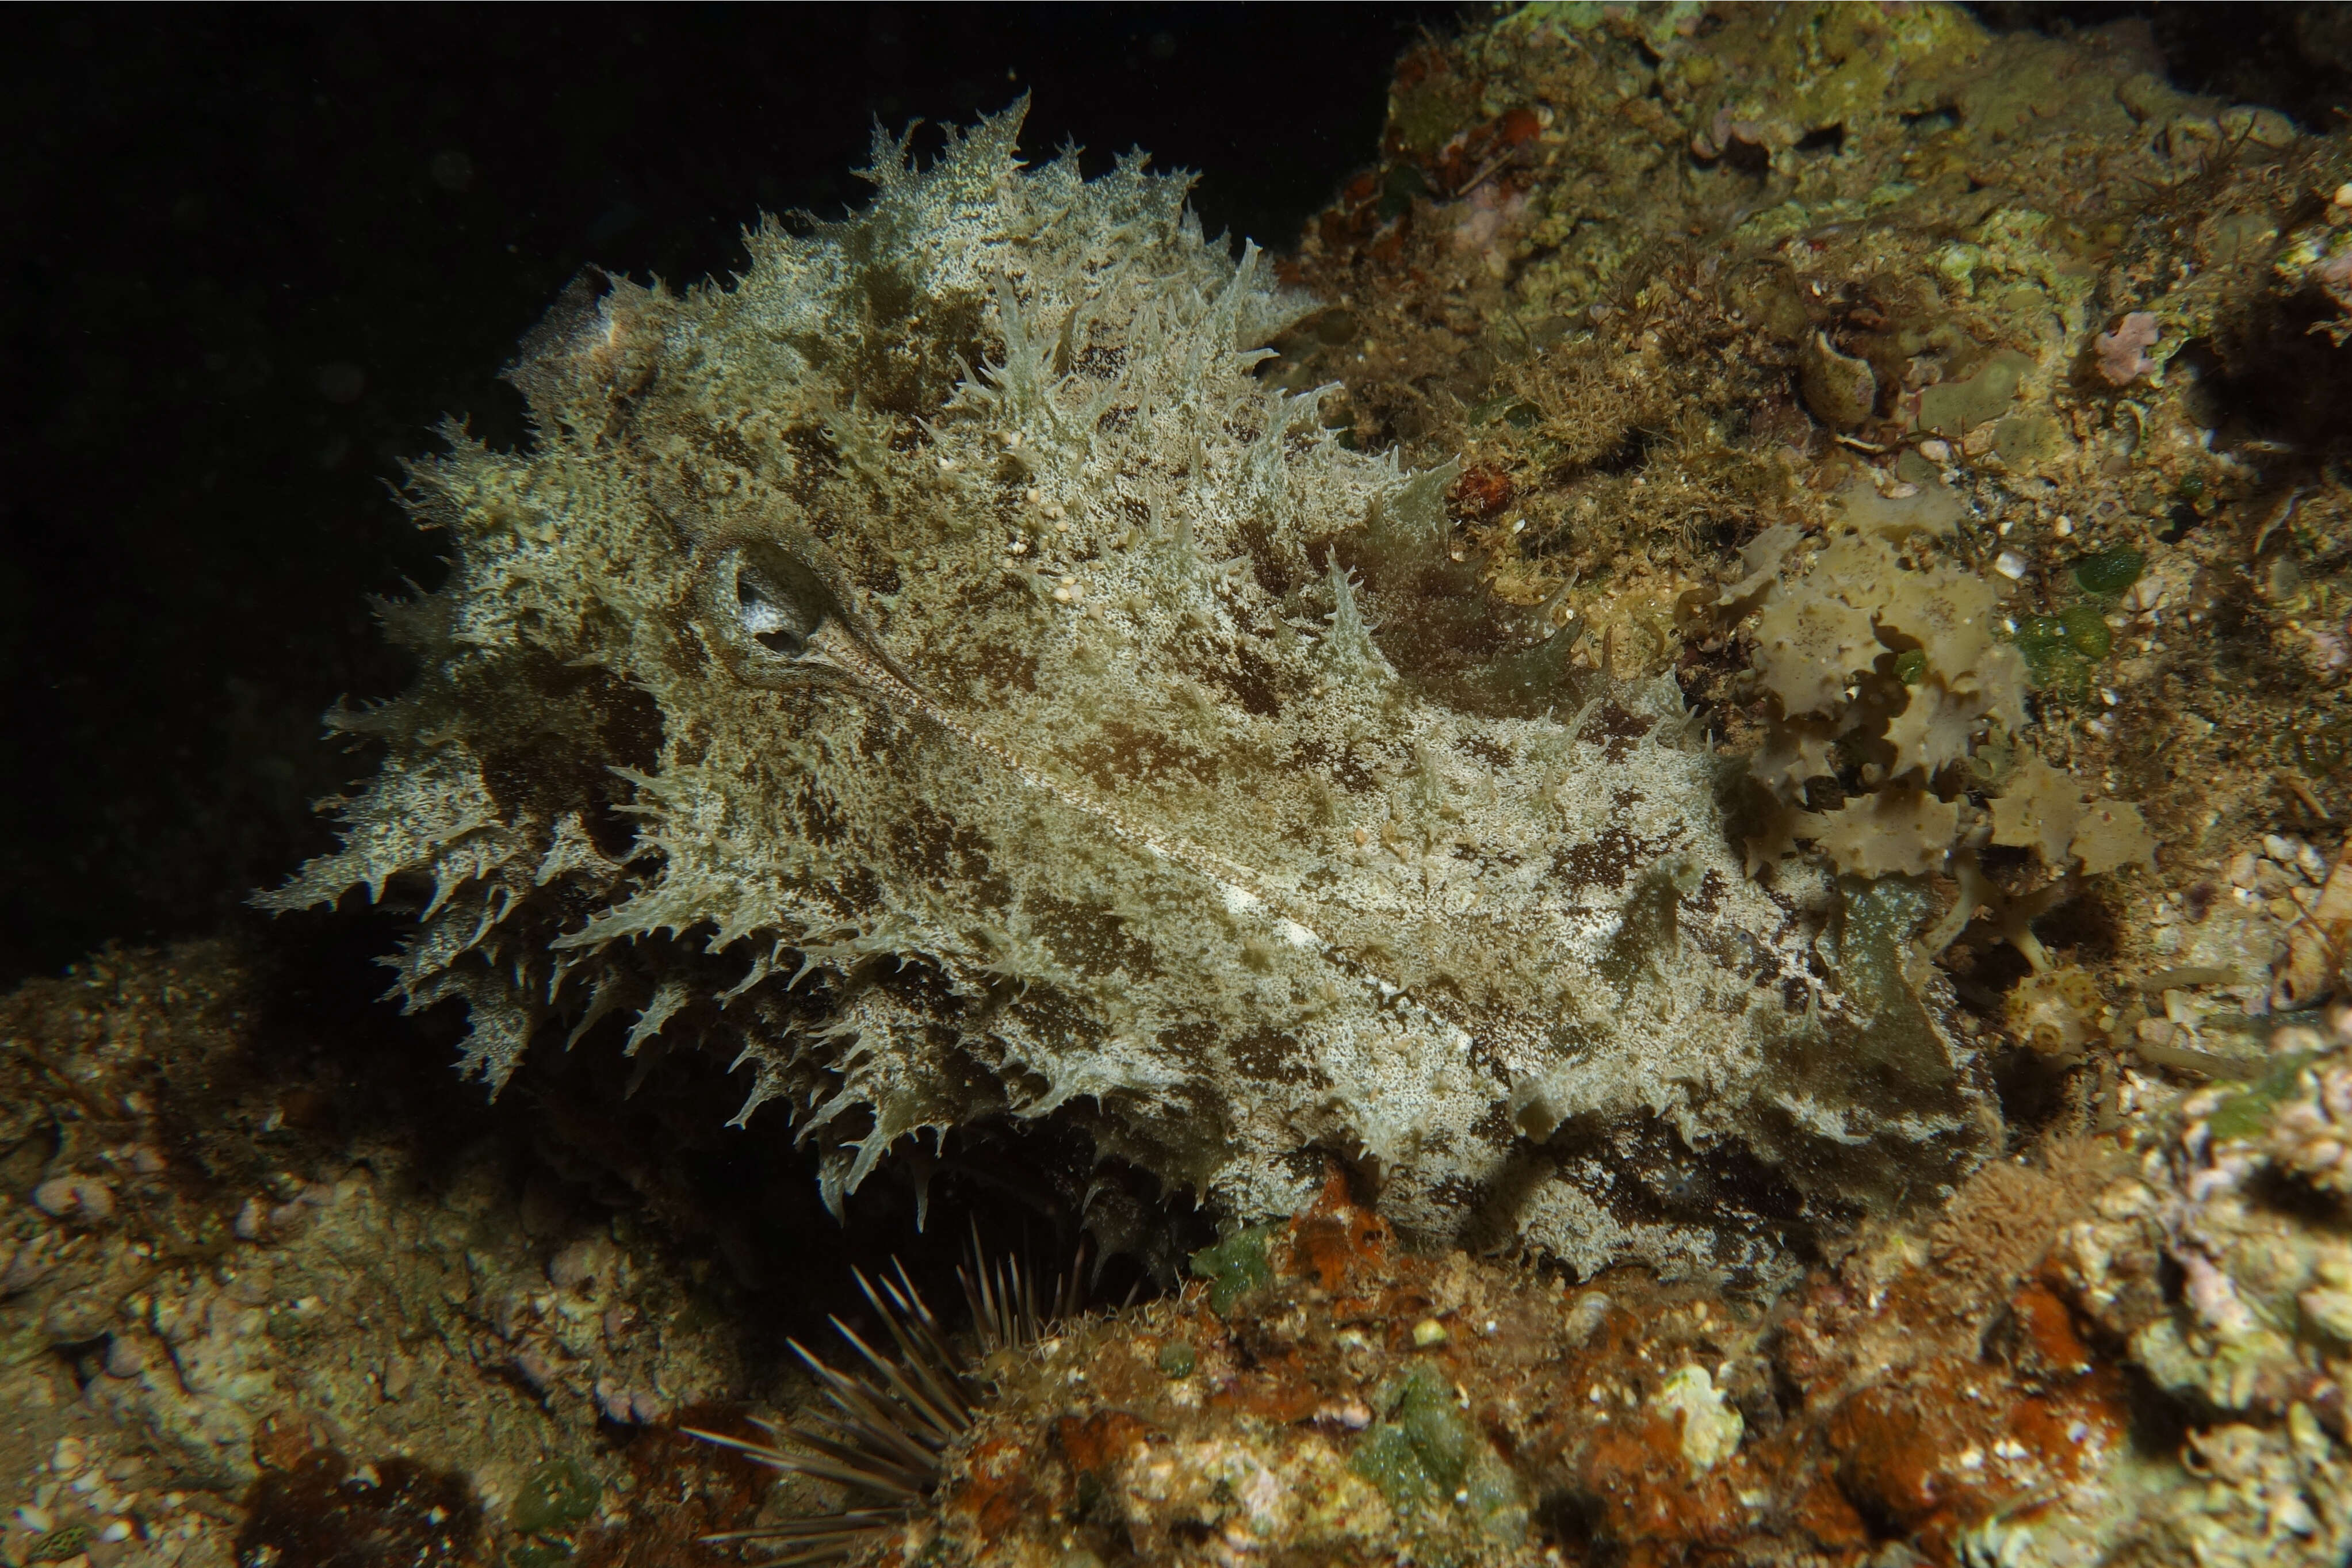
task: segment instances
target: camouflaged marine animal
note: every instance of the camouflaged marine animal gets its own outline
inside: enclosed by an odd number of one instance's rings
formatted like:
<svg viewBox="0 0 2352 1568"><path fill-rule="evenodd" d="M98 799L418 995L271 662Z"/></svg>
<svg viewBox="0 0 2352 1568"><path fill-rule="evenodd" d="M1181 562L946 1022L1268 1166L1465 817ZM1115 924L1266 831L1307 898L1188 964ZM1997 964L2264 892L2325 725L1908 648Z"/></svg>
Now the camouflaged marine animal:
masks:
<svg viewBox="0 0 2352 1568"><path fill-rule="evenodd" d="M814 1142L834 1205L897 1150L1059 1118L1118 1158L1241 1219L1291 1211L1335 1158L1378 1184L1387 1213L1424 1236L1517 1237L1565 1262L1774 1271L1790 1224L1936 1193L1997 1130L1988 1094L1922 997L1906 946L1927 896L1900 877L1836 886L1792 866L1769 889L1745 876L1717 798L1719 770L1669 685L1603 689L1457 561L1442 496L1451 476L1354 450L1260 374L1275 337L1315 306L1202 232L1177 179L1131 156L1090 183L1069 156L1025 172L1014 155L1018 109L958 135L928 168L878 134L867 208L809 233L762 226L741 279L677 292L591 274L563 297L510 368L534 423L530 450L504 455L449 429L450 454L415 466L410 504L454 549L447 585L386 616L423 673L400 700L331 723L383 742L382 772L344 807L345 844L261 901L284 910L413 886L418 922L396 965L412 1007L458 998L471 1012L464 1068L499 1086L522 1057L613 1021L631 1052L695 1045L726 1053L749 1085L740 1121Z"/></svg>

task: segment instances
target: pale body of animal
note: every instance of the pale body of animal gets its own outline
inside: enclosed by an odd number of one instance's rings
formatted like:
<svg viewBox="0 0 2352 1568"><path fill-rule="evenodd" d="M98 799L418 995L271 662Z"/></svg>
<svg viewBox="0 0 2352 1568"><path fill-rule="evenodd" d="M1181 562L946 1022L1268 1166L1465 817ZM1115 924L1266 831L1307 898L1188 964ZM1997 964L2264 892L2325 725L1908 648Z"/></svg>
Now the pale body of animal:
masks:
<svg viewBox="0 0 2352 1568"><path fill-rule="evenodd" d="M414 883L422 923L398 964L412 1005L459 997L472 1011L465 1066L499 1085L532 1038L617 1020L631 1051L699 1044L738 1062L752 1130L784 1121L822 1148L822 1184L835 1204L894 1151L1055 1118L1085 1129L1097 1149L1243 1219L1291 1211L1338 1159L1376 1183L1393 1219L1427 1236L1513 1237L1588 1272L1613 1261L1778 1274L1790 1227L1938 1191L1998 1132L1990 1100L1904 946L1927 906L1908 883L1833 885L1791 863L1769 889L1744 875L1717 798L1722 773L1668 683L1605 689L1485 593L1444 513L1446 479L1344 448L1316 411L1254 374L1269 341L1312 306L1201 235L1174 181L1129 161L1089 184L1069 158L1023 173L1011 114L985 121L925 169L879 140L867 209L803 236L763 227L741 279L684 293L583 279L513 367L537 430L527 454L496 454L465 437L414 472L415 510L455 546L450 582L386 617L425 665L410 694L337 723L385 740L383 772L345 807L346 843L263 901L285 909Z"/></svg>

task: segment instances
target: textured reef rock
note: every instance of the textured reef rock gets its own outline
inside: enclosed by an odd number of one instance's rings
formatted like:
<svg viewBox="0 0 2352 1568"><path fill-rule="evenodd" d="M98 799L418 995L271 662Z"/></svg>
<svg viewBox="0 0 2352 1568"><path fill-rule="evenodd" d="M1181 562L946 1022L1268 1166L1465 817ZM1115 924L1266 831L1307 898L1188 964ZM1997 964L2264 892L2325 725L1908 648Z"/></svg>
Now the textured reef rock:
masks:
<svg viewBox="0 0 2352 1568"><path fill-rule="evenodd" d="M1692 1282L1662 1286L1628 1269L1587 1288L1461 1254L1412 1255L1338 1183L1288 1224L1243 1231L1193 1259L1202 1283L1140 1309L1068 1322L1007 1373L927 1504L877 1533L869 1561L981 1561L1003 1564L1221 1560L1215 1550L1276 1562L1884 1563L2040 1568L2339 1564L2352 1545L2352 1482L2343 1384L2352 1371L2352 1247L2344 1232L2347 1111L2352 1110L2352 1009L2274 1036L2275 1071L2253 1090L2133 1093L2126 1135L2049 1139L2028 1159L1986 1163L1939 1212L1877 1226L1768 1311Z"/></svg>
<svg viewBox="0 0 2352 1568"><path fill-rule="evenodd" d="M1912 1237L1889 1237L1816 1279L1780 1315L1692 1285L1586 1288L1458 1254L1413 1256L1338 1185L1287 1225L1239 1233L1194 1267L1215 1282L1147 1307L1071 1323L1005 1379L929 1504L881 1542L905 1561L1196 1562L1218 1559L1192 1542L1285 1563L1919 1563L1917 1555L1873 1557L1890 1523L1935 1562L1963 1563L2071 1560L1995 1554L2020 1504L2105 1499L2129 1459L2124 1380L2094 1367L2048 1287L2030 1279L2014 1241L2042 1241L2083 1204L2083 1178L1994 1164L1964 1184L1958 1209L1971 1219L1990 1212L2027 1235L2013 1238L2007 1251L1969 1244L1943 1247L1931 1268ZM1977 1345L1993 1319L1997 1341L2030 1371L1980 1359Z"/></svg>
<svg viewBox="0 0 2352 1568"><path fill-rule="evenodd" d="M750 1097L820 1144L829 1202L917 1138L1054 1116L1084 1128L1097 1149L1244 1217L1294 1211L1335 1154L1380 1181L1387 1215L1422 1236L1517 1236L1587 1271L1618 1260L1780 1272L1789 1227L1948 1188L2000 1126L1970 1052L1938 1023L1940 984L1906 946L1935 910L1923 884L1899 876L1839 889L1804 864L1750 880L1719 799L1725 776L1672 685L1570 670L1570 637L1487 595L1454 536L1446 463L1416 474L1346 444L1263 363L1313 303L1202 236L1177 180L1129 160L1091 183L1066 158L1024 174L1013 154L1018 111L984 121L927 169L877 139L872 205L836 226L756 232L743 278L679 293L590 276L565 296L512 367L537 432L527 454L494 453L453 428L450 455L415 468L413 508L454 547L448 585L385 616L424 669L402 700L334 722L385 742L383 771L345 809L346 842L263 902L282 910L413 889L419 927L397 963L412 1006L460 998L472 1013L464 1066L499 1086L530 1042L618 1020L633 1054L696 1042L738 1059Z"/></svg>
<svg viewBox="0 0 2352 1568"><path fill-rule="evenodd" d="M500 1129L501 1110L453 1100L434 1065L385 1050L363 1016L331 1028L287 1006L285 970L252 947L218 941L101 955L0 996L0 1563L113 1568L228 1568L235 1563L334 1562L430 1568L551 1561L551 1546L618 1527L647 1498L660 1517L625 1521L637 1537L677 1541L735 1522L758 1503L752 1477L707 1469L686 1438L639 1425L682 1413L753 1376L727 1269L688 1270L673 1244L695 1231L676 1211L618 1213L582 1176L595 1168L542 1120L537 1154Z"/></svg>

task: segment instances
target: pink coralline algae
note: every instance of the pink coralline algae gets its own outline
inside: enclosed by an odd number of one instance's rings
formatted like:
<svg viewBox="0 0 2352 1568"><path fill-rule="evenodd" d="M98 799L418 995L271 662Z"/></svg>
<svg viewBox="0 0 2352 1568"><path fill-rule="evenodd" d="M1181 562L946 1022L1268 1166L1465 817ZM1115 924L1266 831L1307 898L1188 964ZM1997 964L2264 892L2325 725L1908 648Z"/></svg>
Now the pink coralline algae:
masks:
<svg viewBox="0 0 2352 1568"><path fill-rule="evenodd" d="M2114 330L2094 338L2099 372L2113 385L2123 386L2160 368L2160 363L2145 352L2158 341L2160 331L2157 316L2149 312L2137 311L2126 314Z"/></svg>

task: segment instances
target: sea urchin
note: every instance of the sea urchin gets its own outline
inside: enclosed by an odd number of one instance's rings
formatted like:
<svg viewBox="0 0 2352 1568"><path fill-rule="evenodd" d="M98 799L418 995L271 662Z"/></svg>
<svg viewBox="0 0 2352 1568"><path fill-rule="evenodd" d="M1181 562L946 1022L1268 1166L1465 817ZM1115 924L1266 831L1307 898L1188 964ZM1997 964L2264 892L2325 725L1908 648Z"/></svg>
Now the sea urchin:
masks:
<svg viewBox="0 0 2352 1568"><path fill-rule="evenodd" d="M772 1468L843 1486L849 1495L839 1510L704 1537L711 1544L757 1543L776 1549L760 1568L845 1562L907 1524L925 1506L940 1479L946 1458L987 1395L991 1360L1040 1340L1051 1324L1078 1310L1080 1271L1076 1264L1044 1296L1028 1267L1010 1258L984 1258L976 1245L959 1275L973 1323L968 1341L949 1334L899 1263L877 1284L856 1270L856 1283L888 1331L895 1351L878 1350L836 1316L833 1323L866 1365L846 1373L822 1360L795 1340L789 1342L821 1386L829 1409L812 1408L782 1425L754 1419L772 1439L761 1444L692 1428L690 1435L739 1451Z"/></svg>

